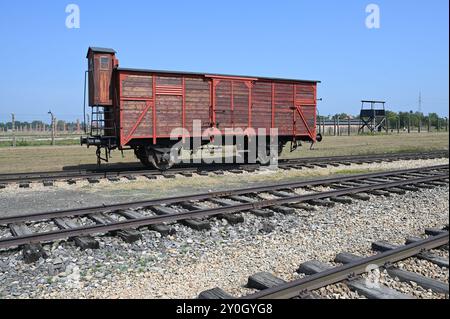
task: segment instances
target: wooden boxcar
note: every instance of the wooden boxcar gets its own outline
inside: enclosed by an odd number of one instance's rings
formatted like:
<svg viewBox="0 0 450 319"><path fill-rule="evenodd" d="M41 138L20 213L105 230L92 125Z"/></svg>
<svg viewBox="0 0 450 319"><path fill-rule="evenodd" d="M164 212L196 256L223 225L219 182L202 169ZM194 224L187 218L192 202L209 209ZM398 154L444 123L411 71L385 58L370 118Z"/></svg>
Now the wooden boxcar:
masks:
<svg viewBox="0 0 450 319"><path fill-rule="evenodd" d="M184 128L190 140L199 134L194 128L194 120L201 121L201 130L212 129L225 135L227 129L233 129L232 135L244 135L247 139L253 130L262 128L266 129L268 139L270 128L277 128L280 149L289 141L308 141L314 143L322 137L316 135L316 109L317 81L243 76L121 68L112 49L96 48L90 47L88 53L89 105L93 108L90 137L82 138L82 144L98 146L97 154L100 161L100 148L105 147L108 154L111 149L134 149L136 156L146 165L152 165L163 170L171 166L169 156L170 148L178 141L169 139L173 129Z"/></svg>

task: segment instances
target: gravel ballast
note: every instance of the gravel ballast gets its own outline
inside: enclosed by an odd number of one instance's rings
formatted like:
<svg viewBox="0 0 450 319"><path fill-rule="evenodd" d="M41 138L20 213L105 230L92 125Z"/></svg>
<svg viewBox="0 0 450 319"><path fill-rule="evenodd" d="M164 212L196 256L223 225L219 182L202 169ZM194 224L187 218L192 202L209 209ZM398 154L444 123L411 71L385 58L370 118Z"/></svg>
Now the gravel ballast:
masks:
<svg viewBox="0 0 450 319"><path fill-rule="evenodd" d="M261 271L267 271L285 280L292 280L300 277L295 271L301 263L313 259L325 262L332 261L337 253L344 251L364 256L373 254L370 249L372 241L385 240L395 244L404 244L406 237L422 234L425 228L440 227L449 223L449 190L447 186L383 198L372 196L370 202L354 201L352 205L337 204L331 208L317 207L317 211L307 212L300 210L291 215L276 214L270 218L263 218L244 213L245 223L230 226L225 220L211 219L211 230L199 232L178 224L171 225L178 231L174 235L163 237L157 232L143 230L143 239L128 245L116 237L97 237L101 249L80 251L72 242L61 241L45 246L50 257L35 264L24 264L20 251L0 252L0 297L8 298L194 298L202 291L218 286L235 296L250 294L252 290L245 288L248 276ZM418 298L433 298L440 297L406 283L400 283ZM337 284L341 289L341 294L331 286L333 298L361 298ZM448 279L448 269L436 269L435 278ZM428 267L428 264L414 261L414 265L405 262L404 267ZM385 279L391 285L397 285L394 279Z"/></svg>
<svg viewBox="0 0 450 319"><path fill-rule="evenodd" d="M334 167L282 170L272 170L265 168L252 173L245 172L241 174L226 173L218 176L200 176L196 174L192 177L187 177L177 174L175 178L167 178L159 177L155 181L139 175L134 182L122 177L121 182L112 182L102 178L98 184L90 184L85 180L78 181L76 185L69 185L63 182L58 182L52 187L45 187L40 183L31 183L29 188L19 188L18 184L7 185L5 189L0 189L0 211L3 217L58 209L68 209L114 203L144 200L172 196L177 196L261 185L267 185L268 183L287 182L329 177L329 175L345 175L416 168L426 166L440 165L449 163L448 157L440 159L401 161Z"/></svg>

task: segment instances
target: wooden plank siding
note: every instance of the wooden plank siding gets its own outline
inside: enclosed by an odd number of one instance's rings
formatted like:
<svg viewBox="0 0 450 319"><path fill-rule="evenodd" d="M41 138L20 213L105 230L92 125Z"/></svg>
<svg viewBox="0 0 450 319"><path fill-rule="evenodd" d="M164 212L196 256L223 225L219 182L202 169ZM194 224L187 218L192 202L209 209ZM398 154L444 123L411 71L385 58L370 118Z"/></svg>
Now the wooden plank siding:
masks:
<svg viewBox="0 0 450 319"><path fill-rule="evenodd" d="M250 91L244 82L236 81L233 84L233 128L242 128L244 131L249 125L249 105Z"/></svg>
<svg viewBox="0 0 450 319"><path fill-rule="evenodd" d="M124 101L122 107L122 120L121 124L123 135L123 137L127 139L131 136L134 138L149 138L153 136L153 115L152 111L151 106L145 112L147 106L145 101ZM144 116L137 126L133 133L131 131L132 129L144 111L145 111Z"/></svg>
<svg viewBox="0 0 450 319"><path fill-rule="evenodd" d="M157 135L166 136L170 136L172 130L178 128L182 127L182 96L161 95L156 97L156 120L157 124L156 129Z"/></svg>
<svg viewBox="0 0 450 319"><path fill-rule="evenodd" d="M269 129L273 126L278 128L280 136L292 137L294 133L298 137L308 137L315 140L316 92L316 84L308 82L298 82L266 79L256 80L225 78L188 74L173 74L167 75L142 71L125 71L117 70L115 76L117 76L119 85L117 102L120 107L120 144L122 148L131 141L144 138L149 139L168 138L173 128L185 127L192 137L193 131L193 120L200 120L202 124L202 130L209 128L213 122L222 131L226 128L240 128L245 131L248 127Z"/></svg>
<svg viewBox="0 0 450 319"><path fill-rule="evenodd" d="M272 124L272 83L270 82L257 81L254 85L252 91L252 124L254 128L264 128L267 130L271 128Z"/></svg>
<svg viewBox="0 0 450 319"><path fill-rule="evenodd" d="M122 81L122 96L129 98L136 97L143 98L147 97L147 98L151 99L153 95L153 80L152 76L133 75L129 75Z"/></svg>
<svg viewBox="0 0 450 319"><path fill-rule="evenodd" d="M297 84L295 90L296 95L295 97L297 106L299 106L304 116L306 123L304 122L299 113L300 112L295 112L295 134L308 134L308 128L313 131L311 132L315 137L316 133L316 84L304 83L306 84ZM306 124L308 127L307 129Z"/></svg>
<svg viewBox="0 0 450 319"><path fill-rule="evenodd" d="M216 97L215 101L215 105L214 109L216 117L216 127L222 130L226 128L233 128L232 107L232 88L231 81L221 81L216 85L215 97Z"/></svg>
<svg viewBox="0 0 450 319"><path fill-rule="evenodd" d="M153 75L145 75L125 74L119 74L119 89L120 95L119 99L120 103L119 123L120 127L120 144L123 146L127 144L131 139L142 138L149 138L153 137L153 114L152 110L153 104Z"/></svg>
<svg viewBox="0 0 450 319"><path fill-rule="evenodd" d="M193 127L193 120L200 120L202 127L202 131L210 126L211 91L210 90L211 81L201 78L185 78L185 105L186 109L185 120L185 127L192 135Z"/></svg>
<svg viewBox="0 0 450 319"><path fill-rule="evenodd" d="M97 105L106 106L112 106L113 88L111 83L114 64L115 62L115 55L111 53L95 53L90 51L88 55L88 67L89 105L93 106Z"/></svg>
<svg viewBox="0 0 450 319"><path fill-rule="evenodd" d="M293 98L294 86L293 84L275 83L275 118L274 127L278 128L278 135L292 135L294 110L293 111L294 103Z"/></svg>

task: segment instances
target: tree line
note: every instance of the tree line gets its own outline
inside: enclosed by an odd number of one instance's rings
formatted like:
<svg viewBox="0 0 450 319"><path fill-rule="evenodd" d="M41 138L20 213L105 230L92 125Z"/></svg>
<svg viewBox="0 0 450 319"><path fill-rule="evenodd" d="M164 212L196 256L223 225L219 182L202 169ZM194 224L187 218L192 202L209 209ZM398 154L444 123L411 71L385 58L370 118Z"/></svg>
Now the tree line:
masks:
<svg viewBox="0 0 450 319"><path fill-rule="evenodd" d="M31 125L32 130L36 130L36 128L43 128L45 124L48 130L51 126L51 125L42 121L38 120L30 121L32 122L26 121L21 121L17 120L16 122L15 120L15 126L16 130L19 128L24 127L28 129ZM77 128L78 123L76 122L68 122L61 120L57 120L56 127L57 131L63 131L65 127L68 131L75 131ZM12 122L10 121L8 122L0 122L0 131L9 130L13 129L12 128ZM80 126L81 128L81 123Z"/></svg>
<svg viewBox="0 0 450 319"><path fill-rule="evenodd" d="M386 117L390 127L395 127L399 123L401 127L406 127L410 118L411 122L410 125L414 127L418 127L420 122L424 126L428 125L429 122L431 126L436 127L439 123L443 124L446 118L440 116L436 113L425 114L421 112L400 112L386 111ZM333 120L338 119L342 120L353 119L359 119L359 115L353 115L345 113L336 113L338 114L325 116L320 115L317 119L324 120ZM23 126L29 128L31 123L32 130L34 130L38 127L42 128L45 124L48 128L50 125L39 120L30 121L21 121L17 120L15 123L16 129ZM58 131L64 130L64 124L67 130L72 131L77 130L77 122L67 122L62 120L58 120L56 126ZM0 130L3 131L12 129L12 122L11 121L4 123L0 122Z"/></svg>

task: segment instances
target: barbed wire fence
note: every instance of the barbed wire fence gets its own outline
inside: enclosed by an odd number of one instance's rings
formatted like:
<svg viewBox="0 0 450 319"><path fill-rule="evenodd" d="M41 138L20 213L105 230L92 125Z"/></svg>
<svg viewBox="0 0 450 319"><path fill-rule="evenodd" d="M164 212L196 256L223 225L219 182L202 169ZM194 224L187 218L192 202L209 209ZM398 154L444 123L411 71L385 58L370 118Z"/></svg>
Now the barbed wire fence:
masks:
<svg viewBox="0 0 450 319"><path fill-rule="evenodd" d="M62 120L57 117L68 118L68 114L54 114L53 118L48 114L16 114L10 113L8 118L6 114L0 114L0 146L11 146L41 144L56 145L55 141L61 143L63 140L74 143L84 132L84 127L85 123L81 120L83 116L76 115L69 116L75 120ZM337 116L318 116L316 122L317 132L325 136L348 136L361 134L359 130L361 123L358 118ZM432 122L430 114L421 121L404 121L402 122L398 119L389 121L387 132L385 134L417 133L444 132L448 132L448 118L438 118ZM87 130L89 130L89 119L87 119Z"/></svg>
<svg viewBox="0 0 450 319"><path fill-rule="evenodd" d="M347 136L365 134L370 132L364 131L360 132L361 122L359 119L343 118L337 118L330 120L329 119L317 118L317 132L325 136ZM448 118L440 118L432 123L427 119L418 123L413 123L409 122L403 123L397 120L387 126L387 131L382 131L386 134L416 133L448 132Z"/></svg>
<svg viewBox="0 0 450 319"><path fill-rule="evenodd" d="M40 145L44 144L53 145L59 144L63 141L70 144L79 139L84 132L84 124L79 115L55 114L51 116L48 114L0 114L0 146L13 146ZM71 120L58 119L58 115L62 118L75 118Z"/></svg>

